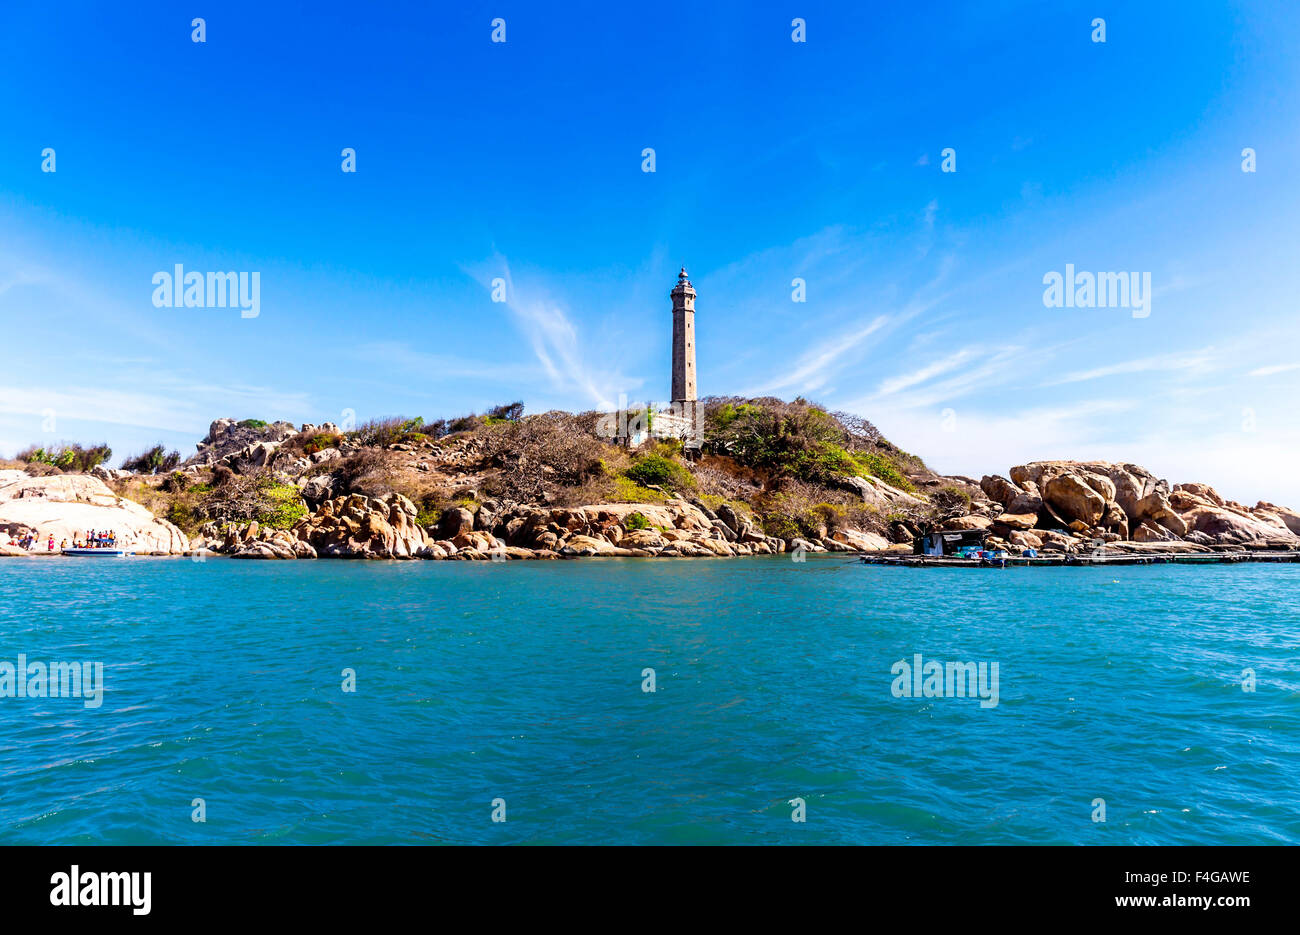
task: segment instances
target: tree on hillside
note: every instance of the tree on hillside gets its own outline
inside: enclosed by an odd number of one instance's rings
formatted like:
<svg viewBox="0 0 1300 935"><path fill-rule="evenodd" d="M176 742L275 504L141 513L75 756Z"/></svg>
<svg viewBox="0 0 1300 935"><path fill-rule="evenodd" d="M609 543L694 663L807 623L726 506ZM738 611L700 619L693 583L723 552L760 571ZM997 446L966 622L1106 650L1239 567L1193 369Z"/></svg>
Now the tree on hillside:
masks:
<svg viewBox="0 0 1300 935"><path fill-rule="evenodd" d="M111 457L112 451L107 444L85 446L75 443L63 442L49 447L30 446L17 454L16 459L31 464L47 464L71 472L87 472Z"/></svg>
<svg viewBox="0 0 1300 935"><path fill-rule="evenodd" d="M514 422L519 420L523 417L524 409L524 404L520 401L516 401L512 403L495 406L488 410L487 415L492 419L508 421Z"/></svg>
<svg viewBox="0 0 1300 935"><path fill-rule="evenodd" d="M565 413L549 412L492 427L486 436L486 454L489 460L501 469L497 493L520 502L541 502L548 483L573 487L599 471L605 446L587 431L583 417Z"/></svg>
<svg viewBox="0 0 1300 935"><path fill-rule="evenodd" d="M137 473L150 474L164 473L175 468L181 460L179 452L174 450L165 454L165 447L160 443L138 455L126 458L121 465L123 469Z"/></svg>

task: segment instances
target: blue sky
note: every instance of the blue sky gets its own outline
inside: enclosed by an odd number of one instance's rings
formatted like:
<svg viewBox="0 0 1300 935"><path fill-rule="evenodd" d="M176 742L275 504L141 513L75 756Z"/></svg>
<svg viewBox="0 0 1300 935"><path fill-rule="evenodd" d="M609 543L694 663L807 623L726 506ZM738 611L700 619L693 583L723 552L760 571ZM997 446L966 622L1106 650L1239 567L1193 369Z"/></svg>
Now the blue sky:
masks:
<svg viewBox="0 0 1300 935"><path fill-rule="evenodd" d="M6 5L0 12L0 334L0 454L33 442L109 440L119 457L160 439L188 454L216 416L319 421L387 415L449 416L520 398L531 412L667 397L670 289L683 262L696 285L700 393L801 395L863 415L940 470L977 476L1036 458L1136 460L1173 481L1205 480L1235 499L1300 503L1299 446L1300 144L1300 5L1289 3L782 3L604 5L515 3L263 4ZM248 320L232 309L154 307L152 276L180 262L187 270L260 272L261 314ZM1082 271L1149 271L1153 292L1148 318L1121 308L1045 308L1043 276L1069 264ZM508 303L491 302L493 278L508 280ZM206 43L191 42L191 17L206 18ZM340 171L342 148L357 150L357 173ZM791 42L793 17L807 20L807 43ZM506 19L506 43L490 42L492 18ZM1093 18L1106 19L1106 43L1091 42ZM1243 148L1257 151L1257 172L1241 171ZM807 302L791 301L793 278L806 280ZM656 172L642 172L643 148L656 149ZM56 172L41 172L44 148L56 150ZM940 171L946 147L956 150L956 172Z"/></svg>

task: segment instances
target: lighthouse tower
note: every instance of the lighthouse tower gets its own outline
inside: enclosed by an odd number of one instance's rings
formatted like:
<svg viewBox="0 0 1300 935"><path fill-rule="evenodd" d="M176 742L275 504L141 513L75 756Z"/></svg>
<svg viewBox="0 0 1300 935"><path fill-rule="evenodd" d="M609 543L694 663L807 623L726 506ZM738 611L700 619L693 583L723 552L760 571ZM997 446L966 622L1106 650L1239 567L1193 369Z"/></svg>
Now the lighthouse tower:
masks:
<svg viewBox="0 0 1300 935"><path fill-rule="evenodd" d="M697 398L695 336L695 291L683 266L676 285L671 292L673 321L672 344L672 355L671 400L677 410L684 414L695 407L680 405L684 403L693 403Z"/></svg>

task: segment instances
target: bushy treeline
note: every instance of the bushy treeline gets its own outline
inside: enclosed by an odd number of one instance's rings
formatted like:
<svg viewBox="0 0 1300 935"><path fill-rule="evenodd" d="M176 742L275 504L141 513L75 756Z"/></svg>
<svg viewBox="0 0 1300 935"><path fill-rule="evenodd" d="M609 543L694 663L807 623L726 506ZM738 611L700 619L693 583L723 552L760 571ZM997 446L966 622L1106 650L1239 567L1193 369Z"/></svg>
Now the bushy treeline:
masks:
<svg viewBox="0 0 1300 935"><path fill-rule="evenodd" d="M139 454L126 458L122 463L121 468L135 473L150 474L165 473L174 469L180 464L181 457L178 451L174 450L167 452L164 445L160 443Z"/></svg>
<svg viewBox="0 0 1300 935"><path fill-rule="evenodd" d="M524 416L524 405L521 400L492 407L482 414L473 413L453 418L442 418L426 423L422 417L391 416L368 420L347 433L347 437L362 445L378 447L388 447L399 443L443 438L460 432L471 431L481 426L517 422Z"/></svg>
<svg viewBox="0 0 1300 935"><path fill-rule="evenodd" d="M712 397L703 401L705 408L705 446L708 451L730 457L739 463L775 478L788 478L826 486L845 476L874 476L909 493L913 488L905 472L923 467L921 461L889 444L868 420L845 413L833 413L802 398L789 402L773 398Z"/></svg>
<svg viewBox="0 0 1300 935"><path fill-rule="evenodd" d="M83 446L79 444L66 442L46 447L33 445L18 453L15 459L30 464L48 465L69 472L86 472L108 460L112 454L111 448L106 444Z"/></svg>
<svg viewBox="0 0 1300 935"><path fill-rule="evenodd" d="M255 520L262 526L287 529L309 513L297 487L273 471L262 468L239 474L224 465L217 465L207 478L201 480L184 471L173 470L165 474L160 483L150 483L138 477L127 477L112 482L114 489L121 495L141 503L157 515L169 520L191 536L203 524L210 521L222 524L229 522L244 523Z"/></svg>

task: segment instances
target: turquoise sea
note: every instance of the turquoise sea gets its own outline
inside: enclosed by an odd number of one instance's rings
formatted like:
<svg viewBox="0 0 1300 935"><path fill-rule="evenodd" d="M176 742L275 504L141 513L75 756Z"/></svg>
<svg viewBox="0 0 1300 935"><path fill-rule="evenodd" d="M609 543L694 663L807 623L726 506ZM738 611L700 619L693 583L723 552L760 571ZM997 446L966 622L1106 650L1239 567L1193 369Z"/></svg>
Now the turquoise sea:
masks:
<svg viewBox="0 0 1300 935"><path fill-rule="evenodd" d="M11 844L617 843L622 844L1300 844L1300 565L922 570L853 565L842 557L783 558L482 563L264 562L218 559L0 560L0 660L102 661L105 691L98 709L71 698L0 698L0 841ZM920 652L925 660L999 663L998 705L967 697L894 697L891 666ZM792 799L803 799L807 821L792 822ZM1242 670L1255 670L1256 692L1242 691ZM343 669L355 670L355 692L343 692ZM192 821L195 798L204 799L206 822ZM644 669L654 669L656 692L643 691ZM1094 799L1105 799L1106 821L1094 821ZM504 800L505 821L493 821L494 800Z"/></svg>

